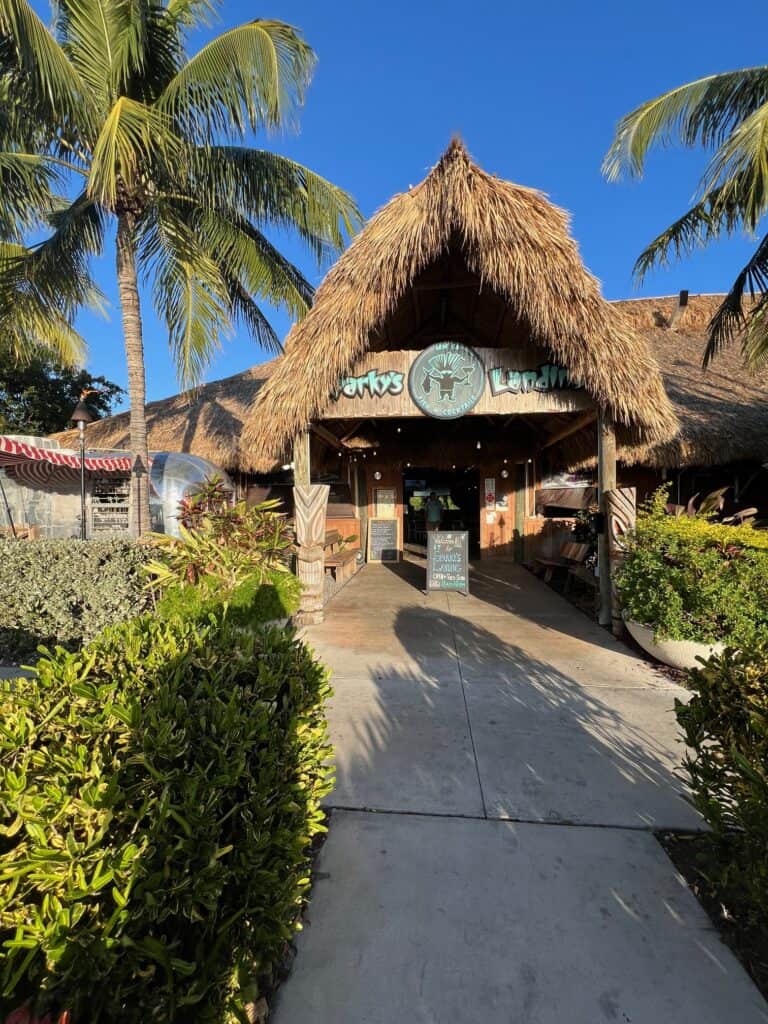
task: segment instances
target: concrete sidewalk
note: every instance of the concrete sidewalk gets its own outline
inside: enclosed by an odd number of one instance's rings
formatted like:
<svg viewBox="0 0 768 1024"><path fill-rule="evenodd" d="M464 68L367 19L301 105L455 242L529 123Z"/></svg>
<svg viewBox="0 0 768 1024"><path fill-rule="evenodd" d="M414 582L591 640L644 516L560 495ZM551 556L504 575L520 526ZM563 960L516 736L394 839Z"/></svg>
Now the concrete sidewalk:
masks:
<svg viewBox="0 0 768 1024"><path fill-rule="evenodd" d="M331 602L325 624L306 630L307 639L335 673L330 728L337 753L337 787L331 796L332 822L293 974L278 995L276 1024L386 1024L406 1022L581 1024L603 1021L693 1023L768 1021L767 1007L651 834L655 828L696 829L702 823L684 799L675 770L681 755L672 701L686 695L522 569L506 561L476 566L470 596L421 593L423 567L367 567Z"/></svg>

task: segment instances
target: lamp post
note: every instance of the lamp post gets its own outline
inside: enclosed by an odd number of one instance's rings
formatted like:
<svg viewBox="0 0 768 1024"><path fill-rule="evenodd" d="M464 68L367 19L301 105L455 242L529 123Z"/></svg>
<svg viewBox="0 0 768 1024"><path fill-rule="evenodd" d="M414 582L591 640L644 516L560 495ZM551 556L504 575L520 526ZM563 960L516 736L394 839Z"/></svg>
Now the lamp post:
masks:
<svg viewBox="0 0 768 1024"><path fill-rule="evenodd" d="M78 428L79 436L80 478L80 503L81 507L80 522L80 539L85 541L87 533L86 526L85 460L85 427L87 423L93 422L99 418L94 410L86 404L85 399L89 392L85 391L81 396L70 418L70 422L74 423Z"/></svg>

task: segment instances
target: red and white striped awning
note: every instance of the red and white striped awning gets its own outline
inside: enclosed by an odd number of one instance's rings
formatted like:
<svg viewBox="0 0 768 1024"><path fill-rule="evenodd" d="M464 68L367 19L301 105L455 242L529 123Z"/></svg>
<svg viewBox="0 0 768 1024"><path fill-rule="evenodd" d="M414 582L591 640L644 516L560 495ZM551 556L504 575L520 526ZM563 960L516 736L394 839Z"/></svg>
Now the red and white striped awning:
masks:
<svg viewBox="0 0 768 1024"><path fill-rule="evenodd" d="M71 450L39 447L7 436L0 435L0 468L8 469L11 474L21 480L33 483L43 484L72 478L79 475L81 466L79 454ZM84 461L86 472L99 475L112 474L129 475L131 462L130 456L102 456L86 455Z"/></svg>

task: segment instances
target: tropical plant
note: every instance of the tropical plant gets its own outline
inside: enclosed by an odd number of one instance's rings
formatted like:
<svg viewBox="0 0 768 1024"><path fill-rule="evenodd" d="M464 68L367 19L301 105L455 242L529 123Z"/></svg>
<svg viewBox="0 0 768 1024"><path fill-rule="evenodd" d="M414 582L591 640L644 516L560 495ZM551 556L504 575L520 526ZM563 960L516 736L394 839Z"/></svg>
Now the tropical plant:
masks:
<svg viewBox="0 0 768 1024"><path fill-rule="evenodd" d="M139 277L150 280L155 308L168 327L170 345L182 385L195 384L224 337L238 321L266 348L279 349L278 339L256 300L264 299L301 318L312 300L312 287L265 235L267 227L294 229L319 261L340 248L360 217L348 194L299 164L270 152L246 147L252 132L289 125L302 101L316 58L297 30L279 21L255 20L221 33L188 59L186 37L209 18L216 0L133 0L58 0L50 31L27 0L0 0L0 240L0 329L20 352L32 337L59 349L78 347L71 321L82 304L99 300L91 272L91 259L105 251L110 221L115 225L117 276L124 332L131 408L131 531L142 534L149 527L144 357ZM24 244L44 232L42 243Z"/></svg>
<svg viewBox="0 0 768 1024"><path fill-rule="evenodd" d="M768 65L712 75L678 87L641 105L621 119L603 165L604 174L613 181L624 172L641 177L647 154L654 146L678 143L687 148L700 147L713 151L691 208L663 232L641 253L634 270L640 280L653 266L666 264L671 256L677 258L741 228L753 237L768 210ZM768 359L768 235L764 235L710 322L708 343L704 355L705 365L741 332L744 355L753 367ZM747 292L755 299L747 310L744 300Z"/></svg>
<svg viewBox="0 0 768 1024"><path fill-rule="evenodd" d="M639 511L636 528L628 538L625 556L616 574L616 583L623 611L629 619L652 628L657 638L707 643L724 642L736 647L748 647L758 639L768 637L768 534L749 525L728 525L711 521L705 516L670 516L667 511L668 488L661 488Z"/></svg>
<svg viewBox="0 0 768 1024"><path fill-rule="evenodd" d="M764 925L768 912L768 702L768 644L765 639L740 652L728 650L688 674L688 683L693 695L688 703L676 702L676 711L689 751L684 763L694 801L712 831L701 836L708 853L702 873L707 890L717 887L720 900L750 921Z"/></svg>
<svg viewBox="0 0 768 1024"><path fill-rule="evenodd" d="M146 564L153 589L161 591L170 586L191 584L221 595L230 592L252 577L261 582L272 572L288 572L287 561L293 538L284 513L279 512L281 501L274 499L249 507L245 501L211 512L203 518L198 518L190 528L180 525L180 538L157 533L153 538L161 557Z"/></svg>

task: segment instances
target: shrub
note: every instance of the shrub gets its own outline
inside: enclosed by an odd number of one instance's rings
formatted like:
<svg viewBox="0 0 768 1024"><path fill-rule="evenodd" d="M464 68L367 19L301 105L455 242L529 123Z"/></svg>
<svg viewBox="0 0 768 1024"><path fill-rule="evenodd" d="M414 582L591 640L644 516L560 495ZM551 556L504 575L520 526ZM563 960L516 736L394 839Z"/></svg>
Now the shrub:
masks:
<svg viewBox="0 0 768 1024"><path fill-rule="evenodd" d="M693 696L687 705L676 702L677 716L693 755L686 758L685 766L696 806L713 831L707 838L711 853L705 870L709 881L717 885L725 896L740 906L742 913L756 920L768 918L768 642L762 638L752 649L735 653L729 650L688 674Z"/></svg>
<svg viewBox="0 0 768 1024"><path fill-rule="evenodd" d="M153 554L148 548L123 539L93 540L43 540L21 541L0 538L0 592L4 595L0 607L0 652L5 657L17 660L30 657L40 644L58 644L70 650L91 640L106 626L128 619L148 608L152 596L146 592L142 568Z"/></svg>
<svg viewBox="0 0 768 1024"><path fill-rule="evenodd" d="M78 654L58 649L40 661L33 679L6 683L0 707L0 820L2 824L0 880L3 1004L13 1007L28 998L35 1013L71 1011L73 1023L244 1020L242 1005L256 996L254 980L277 958L295 929L308 882L308 855L312 838L324 829L319 800L331 787L323 703L329 691L325 671L287 630L235 628L221 608L204 623L147 615L110 629Z"/></svg>
<svg viewBox="0 0 768 1024"><path fill-rule="evenodd" d="M248 578L227 596L229 622L242 626L247 626L289 617L298 609L301 585L293 574L274 572L265 582L261 583L257 577ZM167 588L158 602L156 611L159 616L166 619L178 615L185 617L198 618L216 609L222 600L200 583L196 586L175 584Z"/></svg>
<svg viewBox="0 0 768 1024"><path fill-rule="evenodd" d="M768 633L768 533L746 526L730 526L711 522L703 517L673 517L665 514L666 489L661 489L639 513L636 530L630 540L625 560L615 576L623 611L629 618L652 627L657 637L711 643L723 640L738 646L750 644L756 636Z"/></svg>
<svg viewBox="0 0 768 1024"><path fill-rule="evenodd" d="M246 580L255 576L260 583L276 572L287 571L287 561L292 542L285 516L277 511L280 501L272 500L250 507L243 502L194 518L194 528L190 529L180 526L180 539L164 535L154 535L162 557L149 565L156 589L172 585L200 585L217 594L231 592Z"/></svg>

